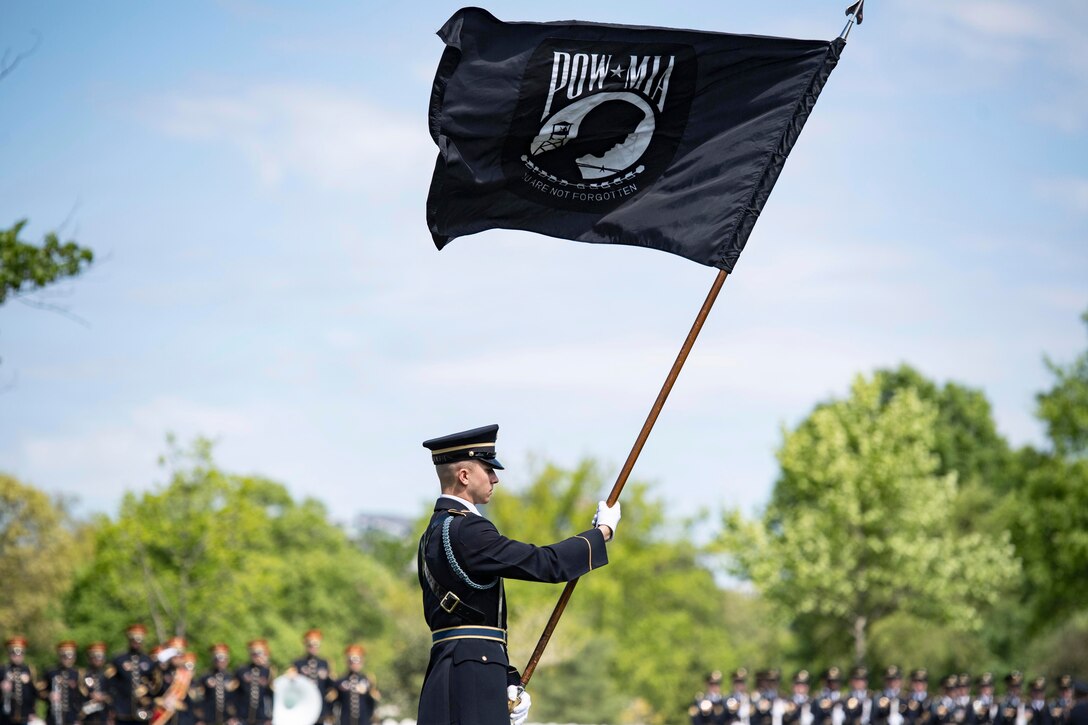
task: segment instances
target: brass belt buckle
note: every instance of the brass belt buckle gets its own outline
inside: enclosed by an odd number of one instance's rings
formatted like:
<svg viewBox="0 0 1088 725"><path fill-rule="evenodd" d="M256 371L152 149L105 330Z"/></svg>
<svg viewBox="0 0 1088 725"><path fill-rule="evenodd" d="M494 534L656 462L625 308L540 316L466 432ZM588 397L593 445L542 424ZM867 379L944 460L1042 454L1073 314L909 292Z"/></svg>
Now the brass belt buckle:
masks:
<svg viewBox="0 0 1088 725"><path fill-rule="evenodd" d="M448 613L452 614L454 610L461 602L459 598L451 591L448 591L443 597L440 602L440 607Z"/></svg>

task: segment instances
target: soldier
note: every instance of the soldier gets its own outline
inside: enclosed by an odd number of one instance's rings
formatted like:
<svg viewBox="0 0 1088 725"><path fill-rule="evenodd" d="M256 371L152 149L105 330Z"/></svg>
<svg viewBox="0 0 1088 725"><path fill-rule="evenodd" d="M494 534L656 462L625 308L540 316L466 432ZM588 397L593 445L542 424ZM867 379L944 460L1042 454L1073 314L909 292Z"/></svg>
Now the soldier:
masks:
<svg viewBox="0 0 1088 725"><path fill-rule="evenodd" d="M1004 679L1006 692L1005 696L1001 702L994 720L995 725L1025 725L1025 707L1021 699L1021 688L1024 676L1018 671L1012 671Z"/></svg>
<svg viewBox="0 0 1088 725"><path fill-rule="evenodd" d="M843 719L843 714L841 694L841 671L838 667L832 666L826 670L823 677L824 687L812 702L811 707L814 725L842 725Z"/></svg>
<svg viewBox="0 0 1088 725"><path fill-rule="evenodd" d="M504 469L496 457L497 424L426 441L442 490L417 552L417 573L422 592L424 616L432 633L432 648L419 703L418 725L465 723L476 725L522 725L531 700L520 688L520 675L509 664L506 646L507 613L503 577L552 583L572 580L608 563L605 542L613 536L620 517L620 504L609 507L601 501L590 529L553 545L538 547L503 537L475 506L488 503L498 479L495 471ZM516 702L512 712L507 705Z"/></svg>
<svg viewBox="0 0 1088 725"><path fill-rule="evenodd" d="M903 725L906 709L906 700L902 695L902 675L898 666L892 665L885 670L884 679L884 687L874 705L871 719L874 725Z"/></svg>
<svg viewBox="0 0 1088 725"><path fill-rule="evenodd" d="M323 701L333 684L328 661L318 656L323 637L321 631L317 629L311 629L304 634L303 641L306 651L304 656L296 660L286 674L299 674L306 677L315 683L322 697Z"/></svg>
<svg viewBox="0 0 1088 725"><path fill-rule="evenodd" d="M1030 721L1032 725L1052 725L1050 709L1045 699L1046 683L1046 678L1041 676L1035 678L1031 683L1029 698L1025 714L1030 713Z"/></svg>
<svg viewBox="0 0 1088 725"><path fill-rule="evenodd" d="M1068 719L1069 725L1088 725L1088 683L1079 680L1073 681L1073 703L1070 709Z"/></svg>
<svg viewBox="0 0 1088 725"><path fill-rule="evenodd" d="M957 677L957 689L956 698L957 713L962 713L963 722L973 723L974 714L973 711L970 692L972 684L970 674L966 673L960 673Z"/></svg>
<svg viewBox="0 0 1088 725"><path fill-rule="evenodd" d="M73 725L76 721L82 704L80 692L80 676L75 664L78 645L73 641L67 640L57 644L58 665L46 672L44 678L37 682L39 697L47 703L46 725Z"/></svg>
<svg viewBox="0 0 1088 725"><path fill-rule="evenodd" d="M934 725L947 725L954 722L955 706L955 697L957 686L957 676L953 674L945 677L942 681L942 693L940 697L933 700L930 709L930 722Z"/></svg>
<svg viewBox="0 0 1088 725"><path fill-rule="evenodd" d="M748 672L746 668L742 667L735 670L732 674L732 689L725 701L725 723L732 723L737 722L748 725L750 712L750 701L747 689L747 682Z"/></svg>
<svg viewBox="0 0 1088 725"><path fill-rule="evenodd" d="M1067 674L1059 675L1057 682L1057 691L1055 699L1051 701L1050 706L1051 718L1053 725L1066 725L1068 721L1070 711L1073 704L1073 683L1071 675Z"/></svg>
<svg viewBox="0 0 1088 725"><path fill-rule="evenodd" d="M261 638L247 643L251 660L249 664L240 668L234 673L240 683L235 693L235 705L238 719L247 725L269 725L271 721L273 702L273 694L271 684L275 676L268 662L269 652L267 642Z"/></svg>
<svg viewBox="0 0 1088 725"><path fill-rule="evenodd" d="M125 632L128 643L127 651L117 655L112 659L113 676L110 683L110 695L115 719L118 725L142 724L149 720L151 712L151 691L154 665L150 657L143 652L146 630L142 624L137 623L128 627Z"/></svg>
<svg viewBox="0 0 1088 725"><path fill-rule="evenodd" d="M195 725L196 717L192 692L196 663L195 653L186 652L187 643L183 638L175 637L168 641L167 646L160 655L160 659L168 663L168 669L163 675L157 695L154 700L156 708L155 721L161 725Z"/></svg>
<svg viewBox="0 0 1088 725"><path fill-rule="evenodd" d="M706 688L704 692L697 693L693 702L688 711L691 721L691 725L721 725L725 724L724 705L724 699L721 691L722 675L720 671L715 670L706 677Z"/></svg>
<svg viewBox="0 0 1088 725"><path fill-rule="evenodd" d="M226 644L220 643L212 646L212 668L196 681L194 692L197 702L197 720L202 725L226 725L235 719L236 711L234 700L234 692L238 689L239 681L229 669L229 648Z"/></svg>
<svg viewBox="0 0 1088 725"><path fill-rule="evenodd" d="M109 691L109 681L113 676L112 666L106 666L106 644L102 642L94 642L87 646L88 667L82 674L80 681L80 691L82 702L79 719L84 724L108 723L110 698Z"/></svg>
<svg viewBox="0 0 1088 725"><path fill-rule="evenodd" d="M904 714L907 725L924 725L929 721L931 704L928 692L928 672L923 667L912 671L911 675L910 694L906 704L906 710Z"/></svg>
<svg viewBox="0 0 1088 725"><path fill-rule="evenodd" d="M375 708L381 697L375 681L362 672L366 649L359 645L351 645L344 650L347 658L348 672L343 678L333 682L325 698L328 703L336 703L337 716L335 722L339 725L369 725L374 715Z"/></svg>
<svg viewBox="0 0 1088 725"><path fill-rule="evenodd" d="M0 725L25 725L34 712L37 696L33 671L25 662L25 658L28 642L23 636L15 636L5 641L9 659L8 664L0 668L0 689L3 704L0 713Z"/></svg>
<svg viewBox="0 0 1088 725"><path fill-rule="evenodd" d="M865 667L858 666L851 671L850 682L850 691L843 704L843 722L847 725L868 725L871 715L872 703L868 688L868 673Z"/></svg>
<svg viewBox="0 0 1088 725"><path fill-rule="evenodd" d="M994 721L997 714L998 706L994 697L994 681L992 673L984 672L979 678L978 683L979 691L978 695L972 702L971 706L973 722L977 725L991 725Z"/></svg>
<svg viewBox="0 0 1088 725"><path fill-rule="evenodd" d="M750 709L750 725L781 725L781 710L778 691L779 675L776 669L760 670L756 674L756 692L753 692Z"/></svg>
<svg viewBox="0 0 1088 725"><path fill-rule="evenodd" d="M801 669L795 674L792 681L792 695L784 705L782 719L783 725L812 725L812 716L809 699L810 677L808 670Z"/></svg>

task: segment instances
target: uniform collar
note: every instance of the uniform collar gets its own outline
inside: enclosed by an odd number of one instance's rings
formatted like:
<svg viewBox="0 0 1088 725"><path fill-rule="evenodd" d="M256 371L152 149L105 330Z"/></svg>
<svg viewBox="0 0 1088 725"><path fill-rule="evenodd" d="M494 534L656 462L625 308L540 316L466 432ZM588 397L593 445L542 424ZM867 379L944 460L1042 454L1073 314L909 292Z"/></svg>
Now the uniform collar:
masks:
<svg viewBox="0 0 1088 725"><path fill-rule="evenodd" d="M449 506L443 506L442 499L450 499L455 502L462 505L466 509L479 516L482 515L473 503L451 494L441 494L437 503L436 508L449 508Z"/></svg>

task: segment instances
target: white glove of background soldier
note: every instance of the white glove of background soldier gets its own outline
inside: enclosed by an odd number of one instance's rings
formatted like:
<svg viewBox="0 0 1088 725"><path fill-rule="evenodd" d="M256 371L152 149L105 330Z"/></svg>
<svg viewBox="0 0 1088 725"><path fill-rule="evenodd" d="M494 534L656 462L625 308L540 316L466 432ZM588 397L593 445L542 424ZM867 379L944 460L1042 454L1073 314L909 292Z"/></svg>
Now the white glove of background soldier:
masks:
<svg viewBox="0 0 1088 725"><path fill-rule="evenodd" d="M526 721L528 712L531 704L531 699L529 693L519 686L511 685L507 687L508 701L516 703L509 714L511 725L523 725Z"/></svg>
<svg viewBox="0 0 1088 725"><path fill-rule="evenodd" d="M593 519L592 526L606 525L612 530L613 538L616 532L618 523L621 517L621 512L620 503L617 501L613 506L609 507L605 501L599 501L597 511Z"/></svg>

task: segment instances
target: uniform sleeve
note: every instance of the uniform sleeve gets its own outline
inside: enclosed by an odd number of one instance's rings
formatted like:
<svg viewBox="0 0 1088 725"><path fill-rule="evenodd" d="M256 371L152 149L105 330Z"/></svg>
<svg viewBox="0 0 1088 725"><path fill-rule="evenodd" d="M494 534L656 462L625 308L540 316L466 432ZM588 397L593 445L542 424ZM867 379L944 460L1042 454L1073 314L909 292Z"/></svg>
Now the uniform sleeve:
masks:
<svg viewBox="0 0 1088 725"><path fill-rule="evenodd" d="M470 573L549 583L565 582L579 577L608 563L605 541L602 533L595 528L548 546L537 546L517 541L501 535L492 523L483 517L470 516L457 521L456 534L459 558L463 556L462 566Z"/></svg>

